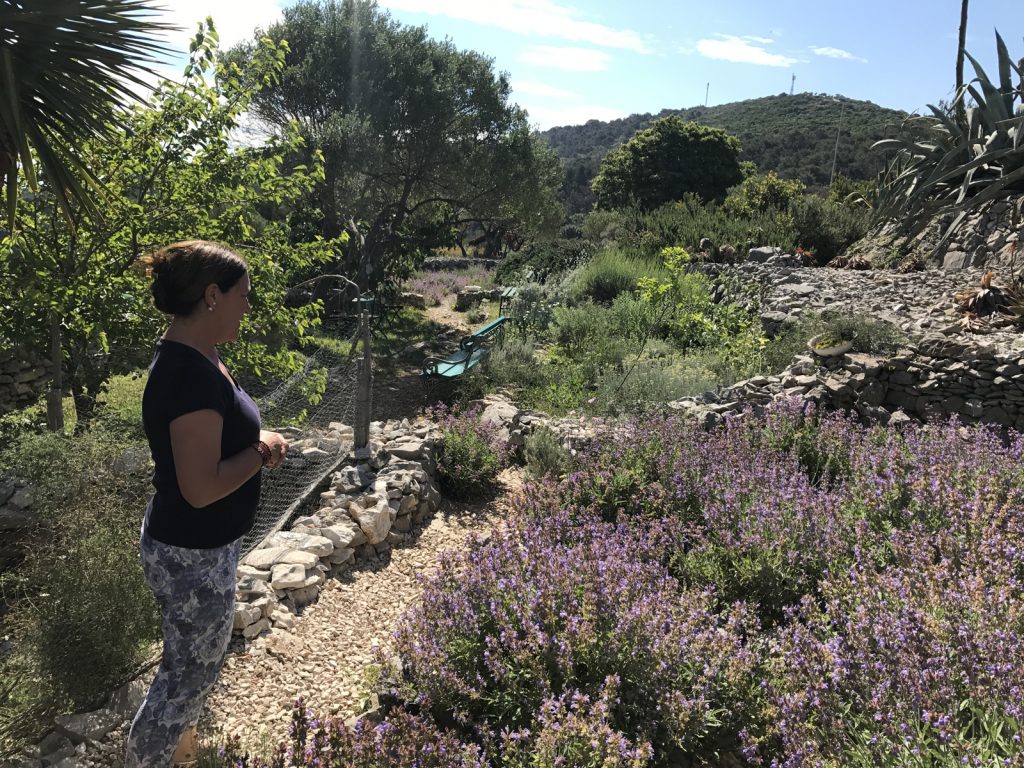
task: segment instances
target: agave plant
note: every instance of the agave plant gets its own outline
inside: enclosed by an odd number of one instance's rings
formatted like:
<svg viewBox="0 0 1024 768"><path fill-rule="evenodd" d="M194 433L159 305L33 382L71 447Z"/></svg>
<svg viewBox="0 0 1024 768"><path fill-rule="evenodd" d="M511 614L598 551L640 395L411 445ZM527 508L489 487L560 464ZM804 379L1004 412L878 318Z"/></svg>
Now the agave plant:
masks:
<svg viewBox="0 0 1024 768"><path fill-rule="evenodd" d="M940 247L959 226L970 212L985 203L1024 188L1024 59L1014 64L1000 35L996 33L998 61L998 82L994 83L975 58L967 54L976 76L957 93L954 104L968 94L975 104L958 119L956 112L929 105L932 114L912 117L905 121L896 137L877 142L872 149L893 153L881 178L875 207L876 223L898 222L909 238L918 235L936 215L951 214L952 218L935 248Z"/></svg>
<svg viewBox="0 0 1024 768"><path fill-rule="evenodd" d="M174 27L150 18L158 12L149 0L0 0L0 119L0 178L5 178L8 220L13 226L20 169L31 186L37 186L33 150L42 176L48 181L66 214L72 199L93 213L97 206L87 187L92 178L75 151L85 138L104 134L120 106L135 97L133 88L145 86L141 76L157 56L169 52L155 36Z"/></svg>

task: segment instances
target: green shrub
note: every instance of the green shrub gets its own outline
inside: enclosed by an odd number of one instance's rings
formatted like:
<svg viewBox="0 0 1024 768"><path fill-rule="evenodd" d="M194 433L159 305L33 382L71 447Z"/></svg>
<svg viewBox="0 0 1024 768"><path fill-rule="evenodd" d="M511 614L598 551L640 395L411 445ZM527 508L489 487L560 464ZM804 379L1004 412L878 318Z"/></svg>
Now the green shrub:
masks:
<svg viewBox="0 0 1024 768"><path fill-rule="evenodd" d="M600 247L616 240L620 228L624 226L626 216L624 212L617 210L609 210L595 209L587 214L583 220L582 229L584 237Z"/></svg>
<svg viewBox="0 0 1024 768"><path fill-rule="evenodd" d="M725 210L736 215L746 216L771 212L786 212L792 202L802 194L805 188L800 180L780 178L773 170L766 174L749 176L730 192L723 205Z"/></svg>
<svg viewBox="0 0 1024 768"><path fill-rule="evenodd" d="M790 365L795 355L808 353L807 342L813 336L826 333L854 341L851 351L869 354L883 354L895 352L906 339L906 334L895 325L856 314L844 314L828 312L819 315L808 315L791 324L784 326L776 337L768 341L764 350L764 370L769 373L778 373Z"/></svg>
<svg viewBox="0 0 1024 768"><path fill-rule="evenodd" d="M486 372L489 380L495 387L510 386L519 387L536 385L544 382L544 371L536 357L533 342L517 337L507 337L492 350L486 365Z"/></svg>
<svg viewBox="0 0 1024 768"><path fill-rule="evenodd" d="M602 304L608 304L621 294L634 291L640 279L650 274L651 268L647 262L625 256L617 249L609 248L602 251L577 271L571 278L571 290L576 299L589 300Z"/></svg>
<svg viewBox="0 0 1024 768"><path fill-rule="evenodd" d="M681 246L696 254L701 239L707 237L718 247L729 244L744 254L749 246L773 245L789 251L796 246L795 233L790 216L780 216L773 212L752 214L748 216L738 216L727 212L714 203L703 204L694 196L686 196L679 201L668 204L648 213L633 211L626 215L623 225L619 228L616 241L623 250L642 258L657 257L663 248Z"/></svg>
<svg viewBox="0 0 1024 768"><path fill-rule="evenodd" d="M641 411L650 406L697 395L716 388L721 382L715 372L708 366L706 357L701 355L689 355L679 360L672 361L643 359L636 362L627 362L623 370L608 371L597 380L595 399L602 410L614 413Z"/></svg>
<svg viewBox="0 0 1024 768"><path fill-rule="evenodd" d="M555 276L578 267L586 262L593 255L593 246L587 240L575 237L568 239L559 239L531 242L518 251L511 253L499 264L495 277L501 284L508 285L519 283L525 279L543 284Z"/></svg>
<svg viewBox="0 0 1024 768"><path fill-rule="evenodd" d="M506 310L513 332L528 339L543 339L547 337L549 328L554 318L554 307L561 302L556 290L537 283L529 283L520 287L515 297Z"/></svg>
<svg viewBox="0 0 1024 768"><path fill-rule="evenodd" d="M525 442L524 455L527 469L532 476L540 478L549 475L558 479L567 469L569 462L569 456L567 452L562 446L555 432L546 426L539 426L528 435Z"/></svg>
<svg viewBox="0 0 1024 768"><path fill-rule="evenodd" d="M814 252L819 264L827 263L851 244L866 235L870 224L870 211L866 208L852 207L830 201L816 195L806 195L793 201L789 209L793 222L796 244Z"/></svg>
<svg viewBox="0 0 1024 768"><path fill-rule="evenodd" d="M543 383L525 387L520 394L520 400L523 407L541 411L554 415L562 415L569 411L583 406L592 395L590 382L583 365L566 359L555 358L543 365L544 377Z"/></svg>
<svg viewBox="0 0 1024 768"><path fill-rule="evenodd" d="M498 474L504 465L505 449L492 428L480 421L478 409L446 411L442 406L435 411L434 418L442 423L441 435L437 453L437 466L439 483L445 494L454 499L467 500L484 496L492 490Z"/></svg>
<svg viewBox="0 0 1024 768"><path fill-rule="evenodd" d="M639 342L645 339L665 336L668 331L668 325L664 320L659 318L652 304L631 293L617 296L608 311L607 318L608 328L614 335L630 341Z"/></svg>

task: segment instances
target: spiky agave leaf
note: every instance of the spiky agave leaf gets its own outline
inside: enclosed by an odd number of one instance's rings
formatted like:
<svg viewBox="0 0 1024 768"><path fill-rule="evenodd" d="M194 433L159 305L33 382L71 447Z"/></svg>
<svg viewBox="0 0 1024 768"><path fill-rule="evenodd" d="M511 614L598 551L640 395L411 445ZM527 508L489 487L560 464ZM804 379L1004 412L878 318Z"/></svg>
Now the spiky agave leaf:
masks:
<svg viewBox="0 0 1024 768"><path fill-rule="evenodd" d="M932 105L931 115L911 117L904 122L897 137L883 140L872 146L878 151L895 152L881 176L876 222L896 221L909 238L919 235L936 214L954 214L951 222L935 247L940 247L971 212L983 204L1024 186L1024 110L1014 105L1024 100L1024 93L1013 85L1013 73L1022 78L1022 67L1013 62L1001 37L996 33L1000 83L994 85L980 64L968 54L976 75L958 96L968 92L977 104L961 120Z"/></svg>
<svg viewBox="0 0 1024 768"><path fill-rule="evenodd" d="M120 108L136 96L133 87L146 87L141 77L160 56L171 52L155 36L174 27L151 18L159 9L149 0L0 0L0 113L0 173L6 177L7 216L12 227L17 203L17 180L19 169L33 188L36 184L32 158L33 150L41 170L69 219L72 201L94 215L98 207L87 187L95 181L78 156L77 148L83 140L108 132Z"/></svg>

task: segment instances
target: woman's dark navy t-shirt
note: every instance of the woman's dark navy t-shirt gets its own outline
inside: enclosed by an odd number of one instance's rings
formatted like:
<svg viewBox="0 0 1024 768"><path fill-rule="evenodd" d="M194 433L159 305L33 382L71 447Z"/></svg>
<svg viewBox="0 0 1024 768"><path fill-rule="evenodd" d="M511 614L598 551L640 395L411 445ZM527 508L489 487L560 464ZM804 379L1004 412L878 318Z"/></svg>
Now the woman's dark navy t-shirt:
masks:
<svg viewBox="0 0 1024 768"><path fill-rule="evenodd" d="M182 496L177 480L169 432L170 423L181 415L200 410L213 409L223 417L220 455L222 460L237 454L258 441L260 432L260 415L257 406L242 388L228 380L216 365L198 350L185 344L162 339L158 343L143 396L143 423L155 465L153 481L156 490L146 510L145 529L152 538L170 545L198 549L214 548L228 544L250 531L255 518L261 483L260 472L229 495L201 508L192 507Z"/></svg>

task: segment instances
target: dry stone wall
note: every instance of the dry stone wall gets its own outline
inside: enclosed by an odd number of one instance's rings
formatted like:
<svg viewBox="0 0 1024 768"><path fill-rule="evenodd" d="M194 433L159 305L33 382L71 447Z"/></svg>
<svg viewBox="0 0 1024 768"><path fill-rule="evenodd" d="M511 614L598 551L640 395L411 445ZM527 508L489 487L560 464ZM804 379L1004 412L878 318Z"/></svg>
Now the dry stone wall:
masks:
<svg viewBox="0 0 1024 768"><path fill-rule="evenodd" d="M905 332L908 343L893 355L851 354L826 359L809 353L797 356L788 368L778 376L756 377L721 391L673 402L671 407L689 412L709 424L746 407L760 408L775 399L797 397L827 408L857 412L867 421L890 424L912 419L922 421L955 416L966 423L984 423L1024 430L1024 333L1021 327L997 328L981 335L962 327L952 293L979 284L985 269L977 268L952 271L933 269L907 274L888 272L798 268L781 256L775 261L727 266L713 265L708 270L713 278L726 274L764 286L761 317L764 327L773 333L809 314L832 310L887 322ZM1009 276L996 268L996 283Z"/></svg>
<svg viewBox="0 0 1024 768"><path fill-rule="evenodd" d="M911 245L908 253L921 259L927 266L953 270L975 267L1006 267L1014 262L1014 252L1017 251L1016 264L1018 269L1023 266L1019 243L1024 221L1013 222L1013 211L1024 205L1024 193L1006 197L983 205L967 217L941 248L936 248L942 234L952 222L952 216L937 217ZM894 245L902 245L905 239L898 236L895 228L890 226L870 235L849 248L846 255L865 257L877 265L895 266L892 251Z"/></svg>
<svg viewBox="0 0 1024 768"><path fill-rule="evenodd" d="M49 363L21 350L0 350L0 415L24 407L37 401L45 390L51 377L51 367Z"/></svg>

